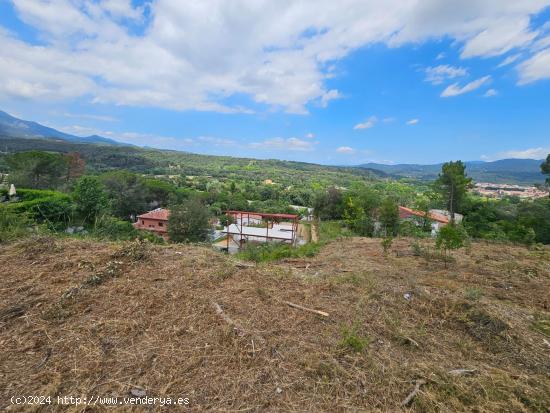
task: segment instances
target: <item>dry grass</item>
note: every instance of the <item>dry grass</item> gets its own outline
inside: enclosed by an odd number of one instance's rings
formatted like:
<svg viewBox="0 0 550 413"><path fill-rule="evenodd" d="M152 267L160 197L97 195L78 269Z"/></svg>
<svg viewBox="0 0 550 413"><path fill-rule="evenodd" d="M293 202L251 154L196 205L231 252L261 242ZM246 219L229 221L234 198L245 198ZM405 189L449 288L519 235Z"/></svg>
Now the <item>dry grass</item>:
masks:
<svg viewBox="0 0 550 413"><path fill-rule="evenodd" d="M9 397L18 394L127 396L131 388L144 388L148 396L190 397L189 411L355 411L498 412L547 411L550 404L550 349L547 337L550 303L550 250L530 251L525 248L477 243L456 257L456 262L444 270L443 263L408 254L384 256L379 240L352 238L329 243L317 257L241 268L231 258L203 247L97 243L71 240L29 241L0 247L2 274L0 301L0 410L19 411L9 404ZM108 411L107 407L44 406L40 411ZM284 300L330 313L326 318L284 305ZM413 389L418 379L426 381L408 407L399 406ZM396 238L392 250L410 250L410 240ZM476 371L471 374L454 376L448 372L460 368ZM218 303L226 317L220 317L212 303ZM126 407L124 411L144 411L142 407Z"/></svg>

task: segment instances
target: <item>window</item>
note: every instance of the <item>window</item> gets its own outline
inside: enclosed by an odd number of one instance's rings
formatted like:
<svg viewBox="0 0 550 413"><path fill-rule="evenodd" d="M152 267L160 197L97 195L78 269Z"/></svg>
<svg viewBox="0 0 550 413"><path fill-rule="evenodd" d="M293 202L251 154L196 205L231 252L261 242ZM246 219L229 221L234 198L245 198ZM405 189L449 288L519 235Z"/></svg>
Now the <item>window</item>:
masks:
<svg viewBox="0 0 550 413"><path fill-rule="evenodd" d="M141 220L141 224L144 225L144 220Z"/></svg>
<svg viewBox="0 0 550 413"><path fill-rule="evenodd" d="M159 222L158 225L159 227L163 227L163 222Z"/></svg>

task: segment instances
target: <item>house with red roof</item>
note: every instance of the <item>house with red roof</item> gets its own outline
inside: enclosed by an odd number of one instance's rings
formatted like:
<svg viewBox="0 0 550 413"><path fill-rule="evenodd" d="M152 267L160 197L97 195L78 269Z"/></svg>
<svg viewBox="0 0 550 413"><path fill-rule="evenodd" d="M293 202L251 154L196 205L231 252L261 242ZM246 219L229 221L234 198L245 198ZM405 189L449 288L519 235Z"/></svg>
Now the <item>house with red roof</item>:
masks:
<svg viewBox="0 0 550 413"><path fill-rule="evenodd" d="M427 212L427 218L430 220L432 229L432 235L436 235L440 228L444 226L449 224L451 220L449 211L432 209ZM404 220L417 218L422 218L426 217L426 212L422 211L414 210L410 208L402 206L399 206L399 218ZM455 222L460 223L464 217L461 214L455 213Z"/></svg>
<svg viewBox="0 0 550 413"><path fill-rule="evenodd" d="M136 222L132 225L137 229L150 231L162 237L167 240L169 239L167 230L170 211L166 209L162 208L158 208L138 216Z"/></svg>

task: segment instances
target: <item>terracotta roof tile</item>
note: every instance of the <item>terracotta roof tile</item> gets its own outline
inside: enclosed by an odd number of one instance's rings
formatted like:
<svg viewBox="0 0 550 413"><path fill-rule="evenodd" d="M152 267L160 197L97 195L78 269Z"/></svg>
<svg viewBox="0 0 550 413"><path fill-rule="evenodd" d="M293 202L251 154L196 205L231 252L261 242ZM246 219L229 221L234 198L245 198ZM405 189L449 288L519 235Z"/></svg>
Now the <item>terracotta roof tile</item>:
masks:
<svg viewBox="0 0 550 413"><path fill-rule="evenodd" d="M139 215L138 218L153 219L167 221L169 217L170 213L170 211L166 209L161 208L157 208L144 214Z"/></svg>

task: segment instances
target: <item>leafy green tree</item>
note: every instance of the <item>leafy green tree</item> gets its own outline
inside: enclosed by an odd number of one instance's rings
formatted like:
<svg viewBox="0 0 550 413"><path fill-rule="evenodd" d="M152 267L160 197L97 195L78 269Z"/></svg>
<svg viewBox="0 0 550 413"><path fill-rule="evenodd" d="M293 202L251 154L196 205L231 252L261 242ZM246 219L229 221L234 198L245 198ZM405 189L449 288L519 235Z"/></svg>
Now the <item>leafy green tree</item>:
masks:
<svg viewBox="0 0 550 413"><path fill-rule="evenodd" d="M168 227L168 233L171 241L178 242L199 242L207 240L210 230L209 217L210 219L209 211L201 201L195 198L191 198L183 203L178 205L171 206Z"/></svg>
<svg viewBox="0 0 550 413"><path fill-rule="evenodd" d="M418 218L419 227L422 232L431 232L432 224L430 217L430 200L426 197L419 197L416 201L414 206L416 210L420 211L424 214Z"/></svg>
<svg viewBox="0 0 550 413"><path fill-rule="evenodd" d="M465 172L466 167L462 161L450 162L443 164L441 173L435 183L436 189L445 197L448 209L451 215L451 220L454 220L455 214L459 209L468 189L471 185L472 179L468 177Z"/></svg>
<svg viewBox="0 0 550 413"><path fill-rule="evenodd" d="M315 195L313 201L314 215L319 218L324 219L338 219L342 218L344 207L344 198L341 191L333 186L324 191L318 191Z"/></svg>
<svg viewBox="0 0 550 413"><path fill-rule="evenodd" d="M72 194L76 207L77 214L87 223L93 223L100 214L106 211L108 204L107 194L104 186L98 178L94 176L82 176L77 182L74 187Z"/></svg>
<svg viewBox="0 0 550 413"><path fill-rule="evenodd" d="M546 159L541 165L541 172L546 175L550 175L550 158L550 154L549 154ZM550 176L546 179L546 184L550 186Z"/></svg>
<svg viewBox="0 0 550 413"><path fill-rule="evenodd" d="M398 235L397 234L399 226L399 211L398 206L395 200L390 197L386 197L382 202L379 211L379 220L382 226L385 237Z"/></svg>
<svg viewBox="0 0 550 413"><path fill-rule="evenodd" d="M68 171L68 162L66 157L60 154L38 151L28 151L26 152L19 152L7 157L6 162L9 168L11 181L17 186L39 189L57 188L66 178Z"/></svg>
<svg viewBox="0 0 550 413"><path fill-rule="evenodd" d="M546 244L550 244L550 197L546 197L530 202L522 202L518 207L516 220L524 226L533 230L535 234L535 241Z"/></svg>
<svg viewBox="0 0 550 413"><path fill-rule="evenodd" d="M144 189L146 192L145 196L149 204L153 207L164 206L168 205L171 196L175 193L176 189L171 183L157 179L150 179L144 179Z"/></svg>
<svg viewBox="0 0 550 413"><path fill-rule="evenodd" d="M131 216L135 216L148 210L150 206L148 202L148 193L145 181L142 177L129 171L120 170L106 173L100 176L101 182L105 185L111 205L112 211L114 215L120 218L128 220Z"/></svg>
<svg viewBox="0 0 550 413"><path fill-rule="evenodd" d="M464 247L467 240L467 233L461 225L455 224L452 222L445 226L440 229L436 239L436 248L442 250L444 258L445 268L447 268L448 257L450 251L458 249Z"/></svg>
<svg viewBox="0 0 550 413"><path fill-rule="evenodd" d="M357 234L363 236L373 236L374 224L372 218L360 204L360 200L358 198L348 197L346 201L346 205L344 209L343 217L347 226Z"/></svg>

